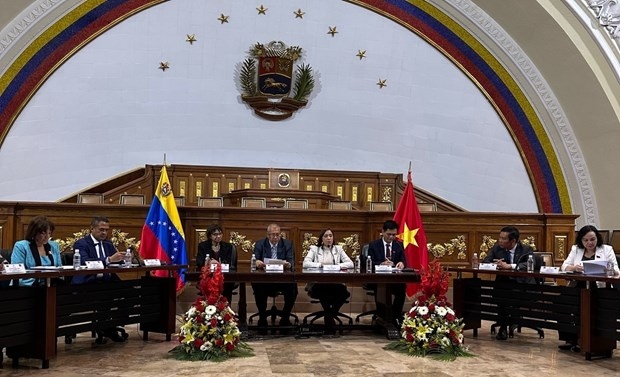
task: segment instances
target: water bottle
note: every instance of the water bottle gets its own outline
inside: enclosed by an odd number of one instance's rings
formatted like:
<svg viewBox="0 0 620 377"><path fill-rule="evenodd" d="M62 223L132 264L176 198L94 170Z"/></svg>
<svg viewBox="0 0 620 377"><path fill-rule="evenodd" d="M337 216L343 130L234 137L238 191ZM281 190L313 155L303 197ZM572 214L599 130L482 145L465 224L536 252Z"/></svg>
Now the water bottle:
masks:
<svg viewBox="0 0 620 377"><path fill-rule="evenodd" d="M354 267L355 265L355 273L360 273L361 266L361 262L359 254L358 256L356 256L355 262Z"/></svg>
<svg viewBox="0 0 620 377"><path fill-rule="evenodd" d="M479 267L479 259L477 253L473 253L472 260L472 268L474 269L478 269Z"/></svg>
<svg viewBox="0 0 620 377"><path fill-rule="evenodd" d="M614 277L615 275L614 267L613 262L609 261L607 263L606 269L607 277Z"/></svg>
<svg viewBox="0 0 620 377"><path fill-rule="evenodd" d="M79 250L80 249L75 249L73 257L73 267L76 271L77 270L81 268L81 256Z"/></svg>
<svg viewBox="0 0 620 377"><path fill-rule="evenodd" d="M251 271L251 272L255 272L256 270L256 257L253 253L251 259L250 263Z"/></svg>
<svg viewBox="0 0 620 377"><path fill-rule="evenodd" d="M212 271L211 270L211 267L210 254L206 254L205 261L205 267L206 267L208 272Z"/></svg>
<svg viewBox="0 0 620 377"><path fill-rule="evenodd" d="M527 272L529 273L533 273L534 271L534 262L533 255L529 255L527 262Z"/></svg>
<svg viewBox="0 0 620 377"><path fill-rule="evenodd" d="M128 267L127 268L131 267L132 260L132 256L131 249L127 249L125 254L124 257L124 267Z"/></svg>
<svg viewBox="0 0 620 377"><path fill-rule="evenodd" d="M371 257L367 257L366 260L366 273L372 273L373 265L372 259Z"/></svg>

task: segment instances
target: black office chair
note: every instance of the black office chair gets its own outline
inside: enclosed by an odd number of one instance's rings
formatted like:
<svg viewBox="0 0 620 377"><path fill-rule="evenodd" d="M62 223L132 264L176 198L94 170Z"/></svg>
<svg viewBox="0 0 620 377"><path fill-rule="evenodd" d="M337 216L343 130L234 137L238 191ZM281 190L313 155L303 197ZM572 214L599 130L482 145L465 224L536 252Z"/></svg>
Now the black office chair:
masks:
<svg viewBox="0 0 620 377"><path fill-rule="evenodd" d="M536 327L524 326L519 323L519 317L512 317L511 315L510 324L508 327L508 337L513 339L515 330L520 334L522 327L530 328L534 330L538 333L540 340L545 338L544 331L541 327ZM543 258L541 253L534 252L534 268L535 272L539 272L544 263ZM498 323L494 323L491 327L491 334L496 334L496 328L500 326ZM545 283L544 279L540 278L535 279L537 285L541 285Z"/></svg>
<svg viewBox="0 0 620 377"><path fill-rule="evenodd" d="M282 310L277 308L276 303L276 298L283 293L278 291L273 295L269 295L272 299L272 307L266 310L267 315L271 320L271 326L275 325L277 317L283 318L284 314ZM290 313L289 321L291 318L294 325L299 325L299 317L293 313ZM248 323L252 325L254 318L260 316L258 312L251 315L248 319Z"/></svg>
<svg viewBox="0 0 620 377"><path fill-rule="evenodd" d="M316 320L323 318L325 318L326 314L325 310L320 310L311 313L305 316L303 320L303 325L313 325ZM347 321L349 326L353 325L353 321L352 317L341 312L337 312L333 318L337 323L340 328L340 333L342 333L343 320ZM318 297L313 297L312 295L309 297L314 298L309 302L316 305L321 303ZM348 299L344 301L344 304L348 304L350 301Z"/></svg>
<svg viewBox="0 0 620 377"><path fill-rule="evenodd" d="M376 293L377 286L374 284L363 283L362 286L368 296L372 296L374 301ZM356 316L355 320L356 324L360 322L360 318L367 316L371 316L373 322L376 318L377 312L376 308L374 309L363 312ZM368 257L368 253L369 245L365 244L362 248L360 257L362 269L365 269L366 263Z"/></svg>

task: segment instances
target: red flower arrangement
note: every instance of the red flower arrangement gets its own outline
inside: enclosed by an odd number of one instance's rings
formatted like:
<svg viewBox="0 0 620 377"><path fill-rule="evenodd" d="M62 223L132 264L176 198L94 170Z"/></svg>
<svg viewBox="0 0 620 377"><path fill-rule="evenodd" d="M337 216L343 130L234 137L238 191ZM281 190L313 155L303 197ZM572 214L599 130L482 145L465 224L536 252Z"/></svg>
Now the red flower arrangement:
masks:
<svg viewBox="0 0 620 377"><path fill-rule="evenodd" d="M177 359L188 360L207 360L220 361L232 356L252 356L252 348L240 340L241 333L238 328L236 313L231 309L227 300L222 294L224 280L220 265L218 265L212 273L208 267L203 267L199 286L202 296L197 298L193 305L183 316L178 339L180 344L171 351Z"/></svg>
<svg viewBox="0 0 620 377"><path fill-rule="evenodd" d="M457 318L446 296L449 284L449 274L444 271L439 261L436 259L430 262L427 269L423 269L421 279L421 292L414 304L405 316L401 330L401 339L387 345L386 348L401 351L416 356L433 355L442 360L453 360L458 356L472 356L463 343L463 327L462 320Z"/></svg>

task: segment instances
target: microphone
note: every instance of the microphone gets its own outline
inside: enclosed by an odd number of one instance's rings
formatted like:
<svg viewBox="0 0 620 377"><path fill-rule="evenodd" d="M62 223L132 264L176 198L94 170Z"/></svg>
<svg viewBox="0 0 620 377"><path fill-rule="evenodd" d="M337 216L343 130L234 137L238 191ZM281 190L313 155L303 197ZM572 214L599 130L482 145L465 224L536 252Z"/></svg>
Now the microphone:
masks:
<svg viewBox="0 0 620 377"><path fill-rule="evenodd" d="M518 258L515 266L514 271L518 271L519 264L524 257L529 257L531 254L533 257L533 253L529 252L531 253L526 253L522 255Z"/></svg>

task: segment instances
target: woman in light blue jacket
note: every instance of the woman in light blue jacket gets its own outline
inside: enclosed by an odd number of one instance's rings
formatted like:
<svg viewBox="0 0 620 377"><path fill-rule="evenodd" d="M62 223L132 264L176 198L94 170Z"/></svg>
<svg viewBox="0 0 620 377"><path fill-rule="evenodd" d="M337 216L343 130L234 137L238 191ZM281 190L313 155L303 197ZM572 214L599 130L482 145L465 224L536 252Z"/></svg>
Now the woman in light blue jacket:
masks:
<svg viewBox="0 0 620 377"><path fill-rule="evenodd" d="M30 221L26 233L26 239L15 243L11 256L11 264L24 264L26 270L36 266L56 266L60 267L62 264L60 253L59 246L56 242L50 240L53 231L55 227L53 223L44 216L37 216ZM20 279L19 286L30 286L44 283L44 279L36 279L31 278L27 279Z"/></svg>

